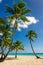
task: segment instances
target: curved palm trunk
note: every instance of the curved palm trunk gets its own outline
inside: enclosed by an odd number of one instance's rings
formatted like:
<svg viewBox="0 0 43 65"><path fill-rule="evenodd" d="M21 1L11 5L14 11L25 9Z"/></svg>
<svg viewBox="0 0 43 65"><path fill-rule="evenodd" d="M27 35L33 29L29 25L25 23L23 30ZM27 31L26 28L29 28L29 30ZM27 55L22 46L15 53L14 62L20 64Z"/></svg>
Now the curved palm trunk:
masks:
<svg viewBox="0 0 43 65"><path fill-rule="evenodd" d="M4 54L4 61L8 55L10 51L10 48L6 54L5 56Z"/></svg>
<svg viewBox="0 0 43 65"><path fill-rule="evenodd" d="M3 54L4 50L3 52L3 46L2 48L2 52L1 59L5 58L4 57L4 52Z"/></svg>
<svg viewBox="0 0 43 65"><path fill-rule="evenodd" d="M41 58L37 56L34 50L30 39L30 44L33 52L36 57L37 58Z"/></svg>
<svg viewBox="0 0 43 65"><path fill-rule="evenodd" d="M14 28L13 26L12 38L12 40L10 46L11 47L13 42L14 32ZM10 51L10 47L7 53L4 57L5 60L6 58L11 50Z"/></svg>
<svg viewBox="0 0 43 65"><path fill-rule="evenodd" d="M10 51L10 48L7 53L6 54L5 56L3 53L0 59L0 62L3 62L6 58Z"/></svg>
<svg viewBox="0 0 43 65"><path fill-rule="evenodd" d="M14 25L12 33L12 40L10 46L11 47L13 42L14 34L16 30ZM5 60L7 56L11 50L10 51L10 47L5 57L4 58ZM15 22L18 22L16 20L18 19L16 18Z"/></svg>
<svg viewBox="0 0 43 65"><path fill-rule="evenodd" d="M3 51L2 51L2 55L0 60L0 62L4 61L8 55L10 51L10 48L9 49L8 52L6 53L6 55L3 55ZM12 43L13 43L13 36L14 36L14 34L12 34L12 42L11 42L10 47L12 46ZM4 56L4 57L3 57Z"/></svg>
<svg viewBox="0 0 43 65"><path fill-rule="evenodd" d="M4 56L3 51L0 59L0 63L1 62L4 60Z"/></svg>
<svg viewBox="0 0 43 65"><path fill-rule="evenodd" d="M16 51L15 58L17 58L17 49Z"/></svg>
<svg viewBox="0 0 43 65"><path fill-rule="evenodd" d="M4 58L4 51L3 46L3 42L2 40L2 44L1 51L2 49L1 56L1 60L5 59Z"/></svg>
<svg viewBox="0 0 43 65"><path fill-rule="evenodd" d="M4 54L4 58L3 57L3 53L1 59L2 57L3 59L1 62L5 60L11 50L10 51L10 47L8 51L6 54L5 56ZM10 46L11 47L13 42L14 34L15 32L13 31L16 31L15 27L13 27L12 38L12 40ZM16 20L15 21L16 23Z"/></svg>
<svg viewBox="0 0 43 65"><path fill-rule="evenodd" d="M14 27L13 29L12 36L12 40L10 46L11 47L13 42L14 32ZM4 57L5 60L6 58L11 50L10 51L10 47L7 53Z"/></svg>
<svg viewBox="0 0 43 65"><path fill-rule="evenodd" d="M3 53L1 56L1 59L5 58L4 57Z"/></svg>
<svg viewBox="0 0 43 65"><path fill-rule="evenodd" d="M3 48L2 46L2 51L0 61L1 63L4 59L4 53Z"/></svg>

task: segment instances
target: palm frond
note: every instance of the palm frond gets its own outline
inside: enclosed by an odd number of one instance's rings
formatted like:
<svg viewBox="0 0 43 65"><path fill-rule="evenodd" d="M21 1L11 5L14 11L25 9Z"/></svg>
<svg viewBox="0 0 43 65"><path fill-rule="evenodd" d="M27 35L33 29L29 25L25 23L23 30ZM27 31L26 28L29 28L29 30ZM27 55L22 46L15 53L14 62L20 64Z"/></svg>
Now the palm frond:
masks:
<svg viewBox="0 0 43 65"><path fill-rule="evenodd" d="M18 7L24 9L22 8L26 7L26 3L24 2L19 2L18 5Z"/></svg>
<svg viewBox="0 0 43 65"><path fill-rule="evenodd" d="M38 38L38 37L37 33L33 30L28 31L28 34L25 36L29 38L28 39L32 41L33 42L34 42L34 38Z"/></svg>
<svg viewBox="0 0 43 65"><path fill-rule="evenodd" d="M20 19L24 22L31 22L24 16L20 16Z"/></svg>
<svg viewBox="0 0 43 65"><path fill-rule="evenodd" d="M18 50L24 50L24 46L22 45L18 47Z"/></svg>
<svg viewBox="0 0 43 65"><path fill-rule="evenodd" d="M21 10L16 3L15 5L14 3L14 8L15 14L19 14L21 11Z"/></svg>
<svg viewBox="0 0 43 65"><path fill-rule="evenodd" d="M29 9L25 10L20 14L23 15L24 15L31 12L31 10Z"/></svg>
<svg viewBox="0 0 43 65"><path fill-rule="evenodd" d="M9 14L14 14L14 10L6 4L5 7L6 5L6 12L11 13Z"/></svg>
<svg viewBox="0 0 43 65"><path fill-rule="evenodd" d="M7 16L9 17L6 17L11 23L12 21L15 17L16 16Z"/></svg>
<svg viewBox="0 0 43 65"><path fill-rule="evenodd" d="M25 36L28 37L28 35Z"/></svg>
<svg viewBox="0 0 43 65"><path fill-rule="evenodd" d="M5 20L2 18L0 18L0 25L2 25L6 24Z"/></svg>

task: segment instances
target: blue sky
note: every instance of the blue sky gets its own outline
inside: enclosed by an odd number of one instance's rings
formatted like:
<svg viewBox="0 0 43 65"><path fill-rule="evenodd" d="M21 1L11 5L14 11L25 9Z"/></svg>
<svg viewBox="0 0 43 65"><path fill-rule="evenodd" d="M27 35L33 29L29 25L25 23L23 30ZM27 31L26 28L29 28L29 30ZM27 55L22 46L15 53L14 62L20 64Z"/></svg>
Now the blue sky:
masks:
<svg viewBox="0 0 43 65"><path fill-rule="evenodd" d="M29 42L29 41L25 36L28 30L32 29L36 31L39 37L40 38L36 39L34 43L33 44L33 45L35 52L39 52L43 53L43 0L22 0L25 1L27 4L28 8L29 8L33 11L26 16L34 17L36 22L38 23L33 24L35 23L32 23L30 26L29 24L27 28L21 28L21 31L17 31L15 35L14 36L14 40L21 40L22 41L24 46L25 46L25 50L23 51L18 51L21 52L25 52L29 53L32 52ZM4 6L6 5L4 4L7 4L12 7L13 5L11 4L15 3L13 2L17 0L0 0L0 17L4 17L9 15L9 13L5 13L5 9L6 10ZM40 21L37 22L38 19Z"/></svg>

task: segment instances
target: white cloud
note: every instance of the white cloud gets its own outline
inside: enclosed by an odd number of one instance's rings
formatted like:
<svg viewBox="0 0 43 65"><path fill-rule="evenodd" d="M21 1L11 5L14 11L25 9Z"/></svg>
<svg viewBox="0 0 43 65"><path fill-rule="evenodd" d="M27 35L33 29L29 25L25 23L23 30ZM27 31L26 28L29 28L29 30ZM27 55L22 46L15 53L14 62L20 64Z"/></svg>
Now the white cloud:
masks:
<svg viewBox="0 0 43 65"><path fill-rule="evenodd" d="M12 22L13 26L14 24L16 19L15 18Z"/></svg>
<svg viewBox="0 0 43 65"><path fill-rule="evenodd" d="M19 32L20 30L21 32L21 28L20 27L17 28Z"/></svg>
<svg viewBox="0 0 43 65"><path fill-rule="evenodd" d="M0 4L2 1L3 0L0 0Z"/></svg>
<svg viewBox="0 0 43 65"><path fill-rule="evenodd" d="M34 17L26 16L27 19L31 21L29 22L24 22L21 20L19 20L18 25L18 31L21 31L21 28L25 28L23 29L28 28L28 26L32 24L36 24L39 20ZM12 23L14 26L15 20L15 18Z"/></svg>
<svg viewBox="0 0 43 65"><path fill-rule="evenodd" d="M4 34L0 33L1 36Z"/></svg>
<svg viewBox="0 0 43 65"><path fill-rule="evenodd" d="M29 25L31 25L31 24L36 24L39 20L34 17L26 17L28 20L30 20L30 22L24 22L22 21L18 23L18 28L20 28L18 29L19 31L21 31L21 28L28 28ZM19 29L20 29L20 30Z"/></svg>

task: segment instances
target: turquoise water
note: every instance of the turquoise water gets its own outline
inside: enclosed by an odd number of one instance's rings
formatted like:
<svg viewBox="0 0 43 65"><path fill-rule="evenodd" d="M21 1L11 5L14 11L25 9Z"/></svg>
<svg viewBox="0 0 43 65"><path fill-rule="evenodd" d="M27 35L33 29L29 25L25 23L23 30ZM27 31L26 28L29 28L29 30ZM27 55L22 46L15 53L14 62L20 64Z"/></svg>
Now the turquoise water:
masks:
<svg viewBox="0 0 43 65"><path fill-rule="evenodd" d="M34 54L32 53L19 53L16 55L22 56L34 56ZM36 53L36 55L41 56L43 56L43 53ZM10 53L9 55L15 55L14 53Z"/></svg>

